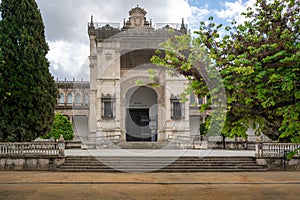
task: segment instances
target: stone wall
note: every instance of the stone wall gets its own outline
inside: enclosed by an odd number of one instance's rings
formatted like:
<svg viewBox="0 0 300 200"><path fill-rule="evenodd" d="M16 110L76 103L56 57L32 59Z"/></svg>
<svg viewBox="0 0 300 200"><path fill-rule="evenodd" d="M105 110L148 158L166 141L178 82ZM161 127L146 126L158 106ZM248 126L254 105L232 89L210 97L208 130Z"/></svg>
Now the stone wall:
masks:
<svg viewBox="0 0 300 200"><path fill-rule="evenodd" d="M9 156L3 157L4 156L0 157L0 170L49 170L53 170L58 166L64 163L65 159L64 157L52 156L25 156L27 157L22 156L16 157L18 156Z"/></svg>
<svg viewBox="0 0 300 200"><path fill-rule="evenodd" d="M273 170L275 171L287 169L285 170L289 171L300 171L300 160L299 158L295 158L289 161L285 161L284 158L257 158L256 161L258 165L267 165L269 170ZM285 165L286 167L283 166Z"/></svg>

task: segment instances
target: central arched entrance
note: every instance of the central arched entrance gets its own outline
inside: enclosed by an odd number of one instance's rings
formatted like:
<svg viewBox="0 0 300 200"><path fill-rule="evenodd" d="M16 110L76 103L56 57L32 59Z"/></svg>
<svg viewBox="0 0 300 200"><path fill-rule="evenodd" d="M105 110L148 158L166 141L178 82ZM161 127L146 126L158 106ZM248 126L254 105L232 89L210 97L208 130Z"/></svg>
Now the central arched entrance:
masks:
<svg viewBox="0 0 300 200"><path fill-rule="evenodd" d="M144 86L139 87L134 87L129 90L126 94L126 119L125 117L126 125L126 142L157 142L157 96L156 92L152 89Z"/></svg>

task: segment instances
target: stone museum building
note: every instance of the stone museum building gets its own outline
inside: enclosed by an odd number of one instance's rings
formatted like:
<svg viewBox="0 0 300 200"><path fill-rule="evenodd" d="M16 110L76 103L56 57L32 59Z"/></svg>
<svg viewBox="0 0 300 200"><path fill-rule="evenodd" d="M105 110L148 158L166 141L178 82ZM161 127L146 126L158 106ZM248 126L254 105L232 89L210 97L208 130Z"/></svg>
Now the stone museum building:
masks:
<svg viewBox="0 0 300 200"><path fill-rule="evenodd" d="M92 16L88 26L88 33L90 45L89 65L90 71L90 81L57 81L60 93L58 101L57 111L69 117L73 124L76 135L88 146L100 148L111 143L115 145L127 145L139 143L145 145L150 144L158 146L167 142L172 138L189 138L195 135L199 135L200 114L197 106L205 101L205 98L198 98L192 94L188 102L182 102L180 96L187 84L187 80L182 76L171 75L165 68L154 65L150 61L156 50L161 48L160 44L166 40L172 34L187 34L187 26L183 20L177 24L158 23L154 24L147 19L145 10L137 6L129 11L129 17L122 25L114 23L96 23Z"/></svg>

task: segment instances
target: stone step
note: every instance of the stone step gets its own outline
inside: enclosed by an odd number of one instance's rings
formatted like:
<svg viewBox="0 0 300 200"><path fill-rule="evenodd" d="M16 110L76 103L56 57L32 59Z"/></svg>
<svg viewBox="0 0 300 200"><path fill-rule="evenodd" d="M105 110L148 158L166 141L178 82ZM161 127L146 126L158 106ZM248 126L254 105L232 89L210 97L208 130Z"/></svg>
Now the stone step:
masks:
<svg viewBox="0 0 300 200"><path fill-rule="evenodd" d="M168 146L169 149L179 149L178 145L175 145L168 142L120 142L118 145L120 149L162 149L167 146Z"/></svg>
<svg viewBox="0 0 300 200"><path fill-rule="evenodd" d="M157 161L129 161L131 160L125 161L117 161L119 160L111 161L105 161L101 160L99 161L90 161L92 162L78 161L66 162L63 164L81 165L83 164L96 165L100 164L99 165L103 164L107 165L109 164L122 165L149 165L166 164L171 165L169 164L176 165L207 165L205 164L214 165L250 165L255 164L256 166L256 162L254 161L226 161L228 162L222 161L163 161L165 160Z"/></svg>
<svg viewBox="0 0 300 200"><path fill-rule="evenodd" d="M178 157L180 158L172 157L128 157L124 156L114 157L97 157L97 158L89 156L80 157L80 156L70 156L66 158L65 163L56 170L65 171L88 171L111 172L117 171L134 172L151 172L155 171L162 172L184 172L217 171L261 171L266 170L266 167L257 165L255 158L251 157L207 157L203 158L197 157Z"/></svg>
<svg viewBox="0 0 300 200"><path fill-rule="evenodd" d="M88 165L84 166L69 166L63 165L65 166L61 166L61 169L116 169L120 170L135 169L150 169L154 170L165 169L261 169L264 167L260 166L246 166L248 165L240 166L233 165L229 166L209 166L211 165L195 166L190 165L184 166L174 166L172 165L164 167L159 165L155 165L149 166L150 165L132 166L123 166L118 165L114 166L107 166L103 165L93 166Z"/></svg>
<svg viewBox="0 0 300 200"><path fill-rule="evenodd" d="M71 157L67 157L66 160L69 161L76 161L80 160L85 161L96 161L103 160L108 161L123 160L128 161L126 160L134 161L136 160L141 161L145 161L168 160L173 161L178 160L182 161L186 160L191 161L200 161L198 160L205 161L225 161L223 162L232 161L253 161L256 159L252 157L203 157L205 158L199 157L179 157L181 158L173 157L123 157L125 156L119 157L113 157L115 156L109 157L91 157L93 156L87 157L82 157L78 156L74 157L73 156Z"/></svg>
<svg viewBox="0 0 300 200"><path fill-rule="evenodd" d="M255 160L229 160L199 160L191 160L183 159L185 160L177 159L141 159L143 160L137 159L108 159L98 158L100 159L90 160L85 160L67 159L66 162L75 162L73 163L87 162L91 163L98 162L150 162L148 163L155 162L177 162L181 163L188 162L196 162L194 163L201 162L216 162L220 163L233 162L240 162L244 163L251 162L255 162Z"/></svg>
<svg viewBox="0 0 300 200"><path fill-rule="evenodd" d="M254 164L247 164L241 165L233 164L219 165L205 164L197 165L191 164L179 165L174 164L170 165L166 164L150 164L152 165L146 164L133 165L127 164L121 164L123 165L117 164L107 164L109 165L101 164L96 164L90 165L92 164L85 164L83 163L79 165L78 164L74 165L75 164L66 164L60 167L69 167L67 168L76 167L81 167L83 168L87 166L96 167L101 167L105 166L106 167L117 168L121 167L122 168L126 168L136 167L134 168L149 167L160 168L165 167L172 168L170 167L179 168L203 168L207 167L214 168L218 168L237 167L262 167Z"/></svg>
<svg viewBox="0 0 300 200"><path fill-rule="evenodd" d="M144 173L142 172L161 173L184 173L203 172L258 172L267 171L267 169L265 168L252 168L246 169L242 168L236 169L230 169L226 168L218 169L210 168L202 169L204 168L194 169L169 169L171 168L155 170L151 169L129 169L125 170L107 169L84 169L80 168L78 169L59 169L59 171L64 172L99 172L104 173L123 172Z"/></svg>
<svg viewBox="0 0 300 200"><path fill-rule="evenodd" d="M209 162L205 161L177 161L173 162L165 161L121 161L105 161L101 160L99 161L89 161L91 162L77 161L67 162L64 164L75 165L83 165L88 163L90 165L96 165L103 164L110 165L108 164L123 165L142 165L147 164L145 165L164 164L170 164L172 163L174 165L207 165L205 164L214 165L256 165L256 162L246 161L226 161L228 162L223 161L217 162L219 161L213 161Z"/></svg>

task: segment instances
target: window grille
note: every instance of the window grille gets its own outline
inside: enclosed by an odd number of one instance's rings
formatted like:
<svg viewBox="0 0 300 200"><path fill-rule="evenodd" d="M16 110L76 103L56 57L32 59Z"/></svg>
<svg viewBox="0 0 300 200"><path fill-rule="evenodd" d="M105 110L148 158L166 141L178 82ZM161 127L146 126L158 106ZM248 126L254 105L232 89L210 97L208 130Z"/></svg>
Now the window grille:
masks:
<svg viewBox="0 0 300 200"><path fill-rule="evenodd" d="M185 117L184 113L185 113L184 103L181 102L179 97L177 96L172 95L171 100L171 118L174 119L181 119Z"/></svg>
<svg viewBox="0 0 300 200"><path fill-rule="evenodd" d="M105 119L111 119L115 118L115 97L108 94L106 95L102 94L101 100L102 108L102 118Z"/></svg>

